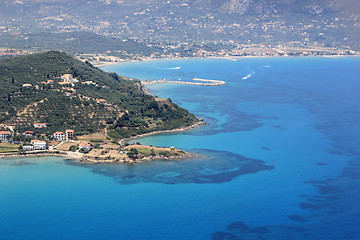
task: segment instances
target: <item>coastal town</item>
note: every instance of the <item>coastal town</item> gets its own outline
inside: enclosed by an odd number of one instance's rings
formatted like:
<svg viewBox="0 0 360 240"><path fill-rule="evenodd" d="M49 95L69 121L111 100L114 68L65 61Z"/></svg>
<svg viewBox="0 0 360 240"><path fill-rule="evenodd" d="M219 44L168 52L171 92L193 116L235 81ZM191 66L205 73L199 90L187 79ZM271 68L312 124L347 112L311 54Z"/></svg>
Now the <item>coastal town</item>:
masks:
<svg viewBox="0 0 360 240"><path fill-rule="evenodd" d="M129 144L123 141L124 145L109 140L104 133L99 133L83 136L76 136L74 130L67 128L65 132L58 131L54 133L49 137L42 135L39 138L34 131L26 131L22 133L15 133L9 130L5 131L0 131L0 158L26 156L45 156L49 155L66 157L84 163L129 163L133 164L147 161L160 159L167 160L175 160L193 158L195 154L185 152L179 149L172 147L157 147L142 145L138 142L134 144ZM46 123L38 123L34 124L34 128L46 128Z"/></svg>
<svg viewBox="0 0 360 240"><path fill-rule="evenodd" d="M354 51L349 46L345 46L333 48L318 46L296 46L296 43L291 43L283 45L248 44L240 44L236 45L231 49L210 50L208 49L199 47L195 48L191 48L191 53L184 53L184 46L189 45L186 43L180 43L174 46L173 44L166 45L162 45L163 48L171 48L172 52L162 53L155 53L150 56L144 56L140 54L138 55L116 56L117 54L111 51L103 54L98 53L88 54L79 54L75 57L83 61L88 61L95 65L99 65L111 63L118 63L130 61L143 61L161 59L201 58L225 58L232 59L240 57L281 57L299 56L303 57L320 56L330 56L334 57L341 56L351 56L360 55L360 51Z"/></svg>
<svg viewBox="0 0 360 240"><path fill-rule="evenodd" d="M0 4L4 9L21 8L25 6L35 8L39 5L50 12L44 16L43 11L36 11L28 15L27 11L18 11L24 13L19 18L13 17L0 22L0 57L6 57L25 54L53 49L60 49L71 54L79 59L86 60L94 64L112 63L135 60L194 57L276 56L327 56L360 55L357 37L350 35L359 31L358 17L342 12L339 6L330 6L334 9L329 12L328 4L322 3L317 6L306 2L301 3L302 7L285 4L287 10L281 14L271 2L259 12L253 12L253 8L246 4L242 5L235 1L227 4L214 1L204 1L200 4L181 1L169 1L140 4L136 2L127 2L127 6L133 7L122 8L123 1L100 1L91 4L87 3L79 6L71 2L60 8L55 4L40 4L28 5L27 1L5 2ZM291 14L294 9L297 14Z"/></svg>
<svg viewBox="0 0 360 240"><path fill-rule="evenodd" d="M168 160L175 160L193 158L195 154L185 152L179 149L172 147L157 147L141 145L140 143L132 144L128 144L126 139L121 139L121 141L115 141L108 136L106 128L99 132L84 135L83 133L76 134L74 129L57 130L51 133L45 130L53 123L49 122L37 122L33 123L27 128L23 126L21 132L16 124L23 124L22 120L11 124L0 124L0 158L26 156L39 156L50 155L66 157L71 159L75 159L82 163L128 163L132 164L146 161L159 159ZM40 90L47 85L52 89L59 91L65 96L69 98L85 98L94 102L106 108L113 105L104 99L90 98L77 93L75 89L76 85L94 86L101 88L109 88L105 85L100 85L92 81L82 81L76 78L71 74L64 74L59 77L52 80L43 81L38 84L22 84L22 89L33 89ZM219 85L219 81L213 80L200 80L197 81L213 82ZM187 130L187 128L182 129L176 129L171 131ZM201 120L197 125L204 124ZM156 101L168 101L159 99Z"/></svg>
<svg viewBox="0 0 360 240"><path fill-rule="evenodd" d="M4 59L0 62L1 80L4 87L1 91L4 101L1 101L0 124L1 137L0 152L1 157L40 155L59 155L77 159L82 162L123 162L136 163L140 161L159 159L170 160L188 158L192 155L172 147L167 148L148 146L128 146L127 140L144 135L172 131L183 131L203 123L192 114L178 106L169 99L158 98L147 93L140 81L131 79L103 71L88 62L81 61L65 53L58 51L51 51L42 53L32 54Z"/></svg>
<svg viewBox="0 0 360 240"><path fill-rule="evenodd" d="M87 61L95 65L99 65L111 63L118 63L130 61L143 61L161 59L199 58L227 58L231 59L241 57L278 57L299 56L303 57L320 56L330 56L334 57L341 56L351 56L360 55L360 51L352 50L350 46L331 47L327 47L319 45L302 45L300 42L294 41L284 44L254 44L250 43L246 44L242 43L238 43L230 40L224 44L225 48L214 50L207 47L208 44L212 44L212 42L207 43L191 44L185 42L163 43L157 46L164 50L162 51L153 53L149 56L140 53L138 54L130 54L122 52L121 56L119 56L118 52L109 50L103 53L79 53L75 54L76 58L83 61ZM37 52L36 50L27 50L8 48L0 48L0 57L20 56ZM214 42L214 44L218 44L218 42Z"/></svg>
<svg viewBox="0 0 360 240"><path fill-rule="evenodd" d="M3 124L0 125L0 157L46 155L65 156L69 158L76 159L87 163L110 162L135 163L146 160L163 159L171 160L189 158L194 155L182 151L173 147L165 148L139 145L139 143L131 145L127 144L123 138L121 142L112 141L107 135L106 130L92 134L84 135L77 135L74 129L58 130L52 133L44 132L51 123L43 122L40 123L36 122L22 131L16 130L16 124L11 125ZM74 88L75 84L84 84L105 88L108 86L101 86L91 81L81 81L73 77L73 74L63 74L60 78L41 82L38 85L26 84L21 85L23 89L40 89L44 85L58 85L57 91L62 91L66 97L86 97L77 94ZM93 101L105 107L112 105L107 100L94 98Z"/></svg>

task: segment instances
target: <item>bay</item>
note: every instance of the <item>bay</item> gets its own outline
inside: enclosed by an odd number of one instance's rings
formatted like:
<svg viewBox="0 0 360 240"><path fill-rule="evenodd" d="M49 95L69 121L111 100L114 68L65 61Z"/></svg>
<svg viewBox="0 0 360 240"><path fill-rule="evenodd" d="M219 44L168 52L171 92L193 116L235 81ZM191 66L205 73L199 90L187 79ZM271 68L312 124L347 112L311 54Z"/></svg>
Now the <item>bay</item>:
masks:
<svg viewBox="0 0 360 240"><path fill-rule="evenodd" d="M158 161L137 165L109 165L105 164L85 165L50 157L0 160L0 207L0 239L358 239L360 235L359 205L360 195L359 183L360 103L359 99L360 59L356 57L328 58L240 58L236 61L225 59L192 59L133 62L103 66L104 70L144 80L164 79L190 81L194 78L222 80L228 83L223 86L210 87L173 84L161 84L147 85L151 93L160 97L168 98L206 121L208 125L188 132L157 135L135 140L156 146L173 146L201 154L206 157L181 161Z"/></svg>

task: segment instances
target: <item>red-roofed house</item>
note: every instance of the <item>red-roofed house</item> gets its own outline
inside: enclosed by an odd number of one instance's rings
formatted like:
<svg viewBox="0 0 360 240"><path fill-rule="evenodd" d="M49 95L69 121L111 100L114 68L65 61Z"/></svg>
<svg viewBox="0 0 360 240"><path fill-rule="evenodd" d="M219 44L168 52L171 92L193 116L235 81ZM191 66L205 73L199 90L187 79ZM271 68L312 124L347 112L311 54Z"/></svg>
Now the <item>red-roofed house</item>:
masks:
<svg viewBox="0 0 360 240"><path fill-rule="evenodd" d="M34 128L46 128L47 127L46 123L37 123L33 124L34 126Z"/></svg>
<svg viewBox="0 0 360 240"><path fill-rule="evenodd" d="M0 131L0 141L3 141L8 140L7 137L12 135L13 134L9 131Z"/></svg>
<svg viewBox="0 0 360 240"><path fill-rule="evenodd" d="M89 151L91 150L91 144L86 142L81 142L79 145L79 150L83 149L87 149L85 150Z"/></svg>
<svg viewBox="0 0 360 240"><path fill-rule="evenodd" d="M25 136L26 136L30 137L34 135L34 132L32 131L26 131L22 134Z"/></svg>
<svg viewBox="0 0 360 240"><path fill-rule="evenodd" d="M67 129L65 132L66 136L66 140L73 140L74 138L74 130L70 129Z"/></svg>
<svg viewBox="0 0 360 240"><path fill-rule="evenodd" d="M59 141L64 141L65 139L65 133L58 131L59 132L55 132L52 136L53 136L54 140Z"/></svg>
<svg viewBox="0 0 360 240"><path fill-rule="evenodd" d="M102 104L107 104L107 101L103 99L97 99L97 103Z"/></svg>

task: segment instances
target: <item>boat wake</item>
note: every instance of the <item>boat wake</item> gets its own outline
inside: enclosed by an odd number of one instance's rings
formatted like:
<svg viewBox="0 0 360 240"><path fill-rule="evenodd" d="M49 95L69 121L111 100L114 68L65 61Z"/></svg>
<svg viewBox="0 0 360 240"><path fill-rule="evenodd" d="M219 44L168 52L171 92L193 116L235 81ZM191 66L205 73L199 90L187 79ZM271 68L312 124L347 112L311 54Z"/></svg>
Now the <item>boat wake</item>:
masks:
<svg viewBox="0 0 360 240"><path fill-rule="evenodd" d="M245 80L251 78L255 73L256 72L252 72L241 79Z"/></svg>
<svg viewBox="0 0 360 240"><path fill-rule="evenodd" d="M159 69L168 70L177 70L181 69L181 67L177 67L165 68L158 67Z"/></svg>

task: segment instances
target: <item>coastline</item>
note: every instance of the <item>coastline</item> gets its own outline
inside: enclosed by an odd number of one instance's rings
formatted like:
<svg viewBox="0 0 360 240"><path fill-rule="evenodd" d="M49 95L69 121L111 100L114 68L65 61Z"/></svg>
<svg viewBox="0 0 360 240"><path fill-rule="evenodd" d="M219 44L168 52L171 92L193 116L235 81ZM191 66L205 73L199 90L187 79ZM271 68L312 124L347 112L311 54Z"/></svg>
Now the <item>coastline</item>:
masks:
<svg viewBox="0 0 360 240"><path fill-rule="evenodd" d="M74 152L60 151L37 151L35 152L27 152L24 154L19 153L21 152L0 153L0 159L13 158L33 157L40 157L51 156L66 157L72 159L79 159L84 155L79 153Z"/></svg>
<svg viewBox="0 0 360 240"><path fill-rule="evenodd" d="M133 164L147 161L160 160L183 160L193 158L199 154L193 153L187 153L183 156L177 157L169 156L171 157L148 157L141 159L136 159L131 161L129 160L121 161L123 160L101 160L103 159L98 160L86 158L86 154L75 152L56 150L50 150L52 151L46 150L48 151L36 151L23 153L17 152L0 153L0 160L10 158L42 157L51 156L61 157L69 159L75 160L80 163L88 164L105 163L129 163ZM207 124L201 120L196 123L190 126L176 129L156 131L148 133L138 135L128 138L120 139L119 143L122 147L127 142L131 140L137 139L154 135L165 133L171 133L187 131Z"/></svg>
<svg viewBox="0 0 360 240"><path fill-rule="evenodd" d="M350 57L360 57L360 55L354 54L356 55L333 55L326 54L322 55L312 55L308 56L302 55L298 56L286 55L273 55L275 56L268 55L264 56L260 55L258 56L254 55L242 56L216 56L194 57L176 57L153 58L145 58L133 60L126 60L118 62L105 62L97 64L94 64L94 67L99 67L124 63L135 62L142 62L168 60L174 60L195 59L222 59L232 61L240 61L241 59L250 58L263 58L290 57L321 57L331 58Z"/></svg>
<svg viewBox="0 0 360 240"><path fill-rule="evenodd" d="M125 138L120 140L119 143L121 146L125 145L127 142L132 140L146 137L160 134L167 133L171 133L182 132L194 129L198 127L206 125L207 124L203 121L201 120L196 123L190 126L186 127L169 130L163 130L146 133L134 136L129 138Z"/></svg>
<svg viewBox="0 0 360 240"><path fill-rule="evenodd" d="M128 62L152 61L171 60L194 59L226 59L232 61L239 61L246 58L258 58L291 57L328 57L332 58L349 57L359 57L360 55L321 55L317 56L233 56L235 57L228 56L216 57L218 56L198 57L193 57L171 58L152 59L134 60L119 62L111 62L100 64L94 66L101 66L117 64ZM0 153L0 159L16 157L16 158L23 157L30 157L53 156L58 156L70 158L75 159L82 159L85 155L78 153L74 152L60 151L48 151L44 152L26 152L25 154L21 154L18 152ZM122 146L129 141L136 139L147 137L160 134L169 133L173 133L186 131L205 125L206 123L202 121L199 121L191 126L169 130L163 130L146 133L127 138L122 139L118 142ZM205 79L197 78L192 79L194 80L206 82L212 82L210 83L199 83L189 82L161 80L151 81L141 81L141 85L164 82L197 85L211 86L218 85L223 85L227 83L220 80Z"/></svg>
<svg viewBox="0 0 360 240"><path fill-rule="evenodd" d="M77 163L86 164L110 163L113 164L137 164L150 161L163 160L167 161L184 160L191 159L202 155L195 153L190 153L186 152L184 155L180 156L172 156L164 157L166 156L158 157L146 157L139 159L128 159L130 158L124 159L109 159L111 160L103 159L95 159L87 158L75 159Z"/></svg>

